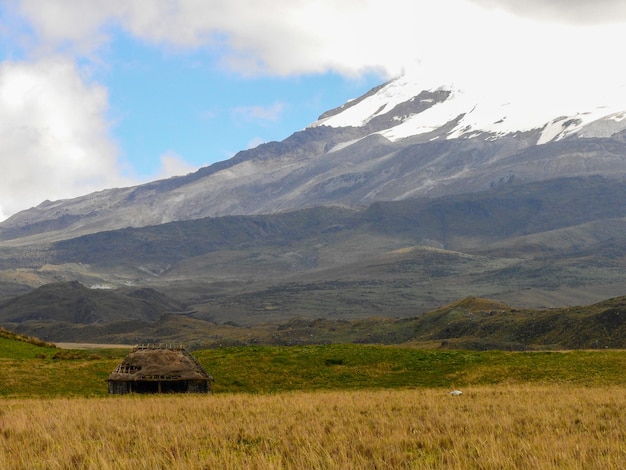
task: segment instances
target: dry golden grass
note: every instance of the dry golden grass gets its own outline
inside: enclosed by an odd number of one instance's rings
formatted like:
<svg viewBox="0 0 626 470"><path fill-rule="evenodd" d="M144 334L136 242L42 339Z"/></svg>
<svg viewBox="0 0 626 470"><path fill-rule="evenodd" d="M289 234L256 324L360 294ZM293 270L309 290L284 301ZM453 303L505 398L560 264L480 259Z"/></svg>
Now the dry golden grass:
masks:
<svg viewBox="0 0 626 470"><path fill-rule="evenodd" d="M522 385L467 388L461 396L451 396L443 389L427 389L384 391L298 392L273 395L139 396L39 400L35 399L6 399L0 402L0 468L13 469L305 469L399 469L403 468L480 469L549 469L578 468L595 469L626 468L626 396L621 388L596 388Z"/></svg>

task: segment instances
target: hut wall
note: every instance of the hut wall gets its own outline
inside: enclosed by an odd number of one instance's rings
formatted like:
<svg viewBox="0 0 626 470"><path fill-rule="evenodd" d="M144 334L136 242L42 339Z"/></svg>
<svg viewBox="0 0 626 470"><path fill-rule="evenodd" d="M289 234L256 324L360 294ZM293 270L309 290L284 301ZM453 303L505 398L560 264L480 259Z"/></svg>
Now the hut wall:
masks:
<svg viewBox="0 0 626 470"><path fill-rule="evenodd" d="M109 393L114 394L142 393L146 394L155 393L210 393L210 388L209 381L201 380L187 380L183 381L109 381L108 385Z"/></svg>
<svg viewBox="0 0 626 470"><path fill-rule="evenodd" d="M209 393L210 391L209 382L200 380L188 380L188 386L187 391L190 393Z"/></svg>
<svg viewBox="0 0 626 470"><path fill-rule="evenodd" d="M109 393L112 394L125 394L130 393L129 384L128 382L122 381L109 381L108 383Z"/></svg>

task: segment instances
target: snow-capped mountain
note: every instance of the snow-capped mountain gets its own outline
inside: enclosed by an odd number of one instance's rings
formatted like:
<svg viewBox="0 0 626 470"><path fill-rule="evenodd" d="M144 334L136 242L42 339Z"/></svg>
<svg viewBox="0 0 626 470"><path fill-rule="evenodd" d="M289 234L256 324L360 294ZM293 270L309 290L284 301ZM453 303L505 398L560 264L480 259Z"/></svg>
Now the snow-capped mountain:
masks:
<svg viewBox="0 0 626 470"><path fill-rule="evenodd" d="M390 82L359 100L349 102L331 114L323 116L314 124L335 127L364 127L383 116L391 115L392 119L385 128L379 129L377 133L394 142L411 137L432 133L449 125L444 134L435 136L431 139L480 138L493 141L499 137L522 132L537 131L537 145L556 141L570 136L589 137L608 137L626 129L626 103L615 99L583 109L575 97L548 103L514 100L494 94L479 95L470 91L455 89L450 86L424 92L417 77L406 75Z"/></svg>
<svg viewBox="0 0 626 470"><path fill-rule="evenodd" d="M451 86L424 87L415 76L406 75L379 86L366 94L324 114L307 128L280 142L273 142L239 153L230 160L215 164L188 175L129 188L108 190L65 201L47 201L37 207L17 214L0 224L0 239L51 240L131 226L135 227L214 216L269 213L325 205L362 208L376 201L448 195L488 190L499 185L572 177L598 175L611 178L623 178L626 174L626 104L617 99L592 105L576 103L576 97L532 97L509 99L502 93L480 93Z"/></svg>

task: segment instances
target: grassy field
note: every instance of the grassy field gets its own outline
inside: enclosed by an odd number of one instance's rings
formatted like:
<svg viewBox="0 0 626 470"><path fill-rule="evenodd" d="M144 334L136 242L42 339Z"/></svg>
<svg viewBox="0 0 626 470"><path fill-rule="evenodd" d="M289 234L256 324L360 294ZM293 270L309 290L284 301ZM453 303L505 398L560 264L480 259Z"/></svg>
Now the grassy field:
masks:
<svg viewBox="0 0 626 470"><path fill-rule="evenodd" d="M615 468L626 468L626 393L626 350L552 352L450 351L364 345L228 348L194 351L194 355L216 379L213 395L150 395L108 396L105 379L127 350L63 350L0 337L0 455L0 468L15 469L284 469L392 469ZM463 390L460 396L449 395L451 389Z"/></svg>
<svg viewBox="0 0 626 470"><path fill-rule="evenodd" d="M215 393L229 392L270 393L299 390L321 390L379 388L433 387L453 388L495 384L559 384L564 383L591 386L626 385L626 352L613 350L553 352L449 351L366 345L327 345L291 347L243 347L198 351L194 353L216 379Z"/></svg>
<svg viewBox="0 0 626 470"><path fill-rule="evenodd" d="M204 396L131 396L104 398L6 399L1 402L0 425L0 468L20 470L45 469L353 469L555 469L570 468L603 469L626 467L626 397L622 387L594 387L563 385L517 385L469 386L460 397L437 388L302 392L271 394L224 394Z"/></svg>
<svg viewBox="0 0 626 470"><path fill-rule="evenodd" d="M453 388L499 384L565 384L597 387L626 385L626 351L618 350L547 352L526 352L434 350L387 346L333 345L281 347L256 346L195 350L194 355L215 378L214 393L272 393L298 391L409 388ZM39 346L0 338L0 398L107 397L106 378L127 353L126 349L66 350Z"/></svg>
<svg viewBox="0 0 626 470"><path fill-rule="evenodd" d="M432 387L453 388L497 384L569 384L591 386L626 385L626 351L616 350L547 352L453 351L370 345L322 345L284 347L254 346L211 349L195 351L194 355L215 378L214 393L271 393L304 390L339 390ZM107 395L106 378L129 350L122 349L68 350L44 347L0 338L0 396L17 398L88 397Z"/></svg>

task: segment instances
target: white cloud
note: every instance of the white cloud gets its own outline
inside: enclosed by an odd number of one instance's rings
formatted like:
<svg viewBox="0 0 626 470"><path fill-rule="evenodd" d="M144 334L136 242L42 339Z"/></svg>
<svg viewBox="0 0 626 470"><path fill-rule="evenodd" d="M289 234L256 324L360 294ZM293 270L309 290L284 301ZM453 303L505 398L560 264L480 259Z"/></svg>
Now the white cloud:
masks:
<svg viewBox="0 0 626 470"><path fill-rule="evenodd" d="M152 179L163 179L175 176L188 174L197 170L198 170L198 167L190 164L174 151L170 151L160 157L161 166L157 174L154 175Z"/></svg>
<svg viewBox="0 0 626 470"><path fill-rule="evenodd" d="M621 36L602 37L612 28L587 28L568 25L568 15L561 15L563 24L544 24L541 20L554 17L551 12L572 11L571 15L607 21L626 20L626 7L621 0L573 1L571 9L564 6L565 0L517 2L513 0L301 0L290 2L279 0L155 0L148 2L137 0L82 1L66 0L20 0L21 10L32 22L45 44L73 44L76 51L101 44L109 26L117 24L139 39L163 46L177 48L208 48L223 65L245 74L291 75L332 70L348 75L377 70L391 76L415 61L446 72L453 68L457 77L475 69L485 78L512 64L534 69L533 56L544 66L555 63L548 71L560 70L563 56L577 51L579 66L591 57L586 55L592 48L601 53L617 54ZM538 19L525 21L516 15Z"/></svg>
<svg viewBox="0 0 626 470"><path fill-rule="evenodd" d="M210 48L224 65L242 73L284 75L321 72L332 70L347 74L355 74L372 69L398 69L410 54L419 53L425 43L417 49L412 48L421 39L431 37L432 30L439 30L442 22L436 18L445 16L454 25L454 16L449 12L468 2L456 0L442 0L416 3L412 0L301 0L290 2L279 0L232 0L224 1L186 0L111 0L104 2L93 0L45 0L20 0L18 10L30 20L39 37L43 51L61 47L76 54L88 54L107 40L107 27L117 24L137 38L156 44L177 48Z"/></svg>
<svg viewBox="0 0 626 470"><path fill-rule="evenodd" d="M620 22L626 21L626 3L622 0L527 0L523 1L515 0L472 0L477 3L491 7L507 10L523 16L560 23L567 22L582 24L590 24Z"/></svg>
<svg viewBox="0 0 626 470"><path fill-rule="evenodd" d="M28 20L39 40L31 45L33 54L41 57L65 49L72 53L88 56L109 39L102 27L105 23L124 14L123 2L116 0L110 0L106 2L91 1L55 0L42 2L37 0L19 0L14 2L17 6L14 15L20 14Z"/></svg>
<svg viewBox="0 0 626 470"><path fill-rule="evenodd" d="M105 187L123 184L125 180L120 176L121 170L117 163L118 150L108 134L109 125L104 118L107 110L107 91L100 86L87 84L71 61L59 57L30 63L5 62L0 65L0 154L2 158L2 171L0 175L0 199L4 216L39 203L45 199L67 198Z"/></svg>
<svg viewBox="0 0 626 470"><path fill-rule="evenodd" d="M116 161L118 151L108 132L106 90L82 76L73 59L99 60L100 49L119 28L143 41L171 49L201 48L221 64L242 74L293 75L333 71L352 77L373 70L388 78L406 68L418 68L427 89L445 84L476 89L492 100L512 93L537 103L538 108L551 100L576 102L582 106L626 94L621 57L626 14L623 0L528 0L321 0L106 0L14 0L11 13L32 26L34 33L19 42L29 46L26 56L34 62L5 62L0 69L0 150L5 170L0 178L0 208L6 215L45 198L64 197L94 188L119 184L122 172ZM232 112L239 119L266 123L280 118L284 105L276 103L268 107L242 107ZM163 169L178 167L181 158L165 155Z"/></svg>
<svg viewBox="0 0 626 470"><path fill-rule="evenodd" d="M268 106L255 105L253 106L245 106L233 108L231 112L236 121L243 122L253 122L261 124L269 122L277 122L280 118L282 113L285 109L285 104L280 102L276 102Z"/></svg>

